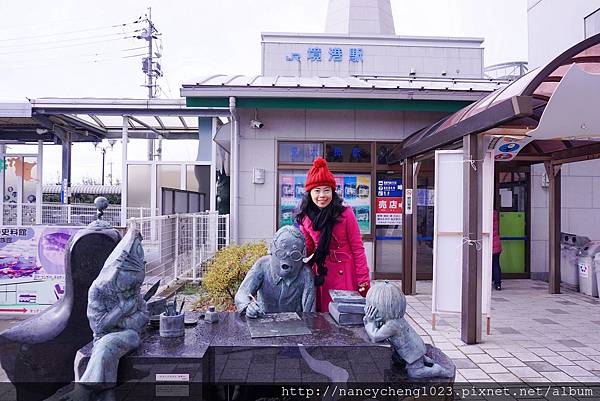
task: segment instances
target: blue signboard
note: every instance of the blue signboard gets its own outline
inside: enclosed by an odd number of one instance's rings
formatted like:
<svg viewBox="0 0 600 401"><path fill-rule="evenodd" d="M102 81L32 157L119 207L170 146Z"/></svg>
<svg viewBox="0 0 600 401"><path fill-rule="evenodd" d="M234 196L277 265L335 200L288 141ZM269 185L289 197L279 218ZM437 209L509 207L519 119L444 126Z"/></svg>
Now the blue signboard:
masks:
<svg viewBox="0 0 600 401"><path fill-rule="evenodd" d="M377 197L403 197L402 182L401 178L396 180L377 180Z"/></svg>

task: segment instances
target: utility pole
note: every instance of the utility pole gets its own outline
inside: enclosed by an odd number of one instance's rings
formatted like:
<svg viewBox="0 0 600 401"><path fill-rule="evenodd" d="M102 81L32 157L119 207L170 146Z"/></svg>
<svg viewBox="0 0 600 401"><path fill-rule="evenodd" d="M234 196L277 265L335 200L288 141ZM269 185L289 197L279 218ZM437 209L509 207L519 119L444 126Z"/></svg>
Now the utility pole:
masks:
<svg viewBox="0 0 600 401"><path fill-rule="evenodd" d="M148 7L148 13L144 21L147 23L147 27L142 30L141 34L137 36L138 39L142 39L148 41L148 51L147 56L142 59L142 70L146 76L146 83L145 85L148 89L148 98L152 99L156 97L156 80L163 75L160 62L159 62L162 55L162 51L155 51L153 47L153 40L158 38L160 34L154 25L151 18L151 7ZM150 161L154 160L154 154L155 152L153 139L148 139L148 160Z"/></svg>

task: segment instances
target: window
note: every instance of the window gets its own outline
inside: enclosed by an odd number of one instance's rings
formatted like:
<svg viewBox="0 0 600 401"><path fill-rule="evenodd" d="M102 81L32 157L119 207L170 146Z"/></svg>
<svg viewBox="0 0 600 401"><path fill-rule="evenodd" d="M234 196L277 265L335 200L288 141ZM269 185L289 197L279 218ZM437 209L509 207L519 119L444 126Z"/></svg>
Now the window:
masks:
<svg viewBox="0 0 600 401"><path fill-rule="evenodd" d="M310 164L319 156L323 155L323 143L301 143L281 142L279 145L279 150L278 155L280 163Z"/></svg>
<svg viewBox="0 0 600 401"><path fill-rule="evenodd" d="M326 143L326 155L325 157L328 162L351 163L371 163L371 158L370 143Z"/></svg>

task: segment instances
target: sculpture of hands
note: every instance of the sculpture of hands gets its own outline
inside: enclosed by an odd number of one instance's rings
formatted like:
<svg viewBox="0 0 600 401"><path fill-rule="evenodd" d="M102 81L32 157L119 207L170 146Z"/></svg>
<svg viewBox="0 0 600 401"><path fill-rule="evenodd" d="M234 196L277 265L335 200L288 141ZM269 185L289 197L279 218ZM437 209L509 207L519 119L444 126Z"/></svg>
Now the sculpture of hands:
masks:
<svg viewBox="0 0 600 401"><path fill-rule="evenodd" d="M365 308L365 315L363 319L365 324L368 323L373 323L380 324L382 321L381 317L378 316L378 311L376 307L372 305L366 305Z"/></svg>
<svg viewBox="0 0 600 401"><path fill-rule="evenodd" d="M124 316L128 316L133 314L136 310L137 302L136 297L126 297L128 298L123 298L119 299L119 307L121 310Z"/></svg>
<svg viewBox="0 0 600 401"><path fill-rule="evenodd" d="M246 309L246 316L250 318L255 318L260 317L265 315L265 313L263 309L256 301L251 301L253 302L249 303Z"/></svg>

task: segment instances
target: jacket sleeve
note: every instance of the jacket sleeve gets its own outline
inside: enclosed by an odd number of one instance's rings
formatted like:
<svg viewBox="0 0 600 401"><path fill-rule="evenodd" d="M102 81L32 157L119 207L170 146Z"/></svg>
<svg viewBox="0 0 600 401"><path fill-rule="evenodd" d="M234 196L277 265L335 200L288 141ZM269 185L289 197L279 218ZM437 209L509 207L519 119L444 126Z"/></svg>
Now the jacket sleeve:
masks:
<svg viewBox="0 0 600 401"><path fill-rule="evenodd" d="M300 224L299 226L300 230L304 236L305 237L306 245L306 255L307 257L313 254L315 250L316 246L312 237L308 231L304 226L304 224Z"/></svg>
<svg viewBox="0 0 600 401"><path fill-rule="evenodd" d="M346 229L347 239L351 250L357 282L357 286L361 284L370 282L369 271L364 246L361 237L359 225L351 208L348 206L345 212Z"/></svg>
<svg viewBox="0 0 600 401"><path fill-rule="evenodd" d="M304 287L302 299L302 312L316 312L316 295L314 283L313 273L310 267L304 267L303 265Z"/></svg>

